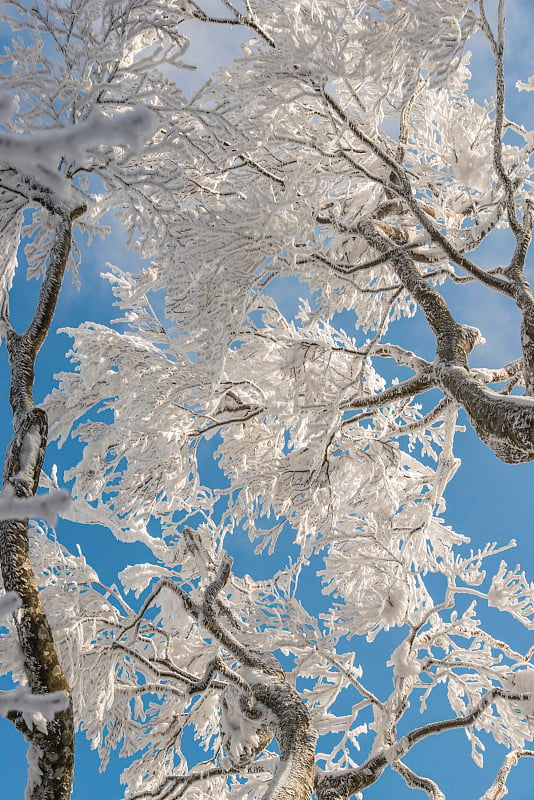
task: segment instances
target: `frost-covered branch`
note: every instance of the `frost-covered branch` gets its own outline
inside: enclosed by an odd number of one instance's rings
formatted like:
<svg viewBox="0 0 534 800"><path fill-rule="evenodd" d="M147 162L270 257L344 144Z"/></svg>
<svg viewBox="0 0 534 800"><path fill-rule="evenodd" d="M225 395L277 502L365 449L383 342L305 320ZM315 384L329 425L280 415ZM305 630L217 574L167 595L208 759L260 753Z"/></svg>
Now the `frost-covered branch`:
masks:
<svg viewBox="0 0 534 800"><path fill-rule="evenodd" d="M42 695L29 692L25 687L18 687L14 689L0 691L0 715L11 718L20 714L25 725L31 730L33 726L46 728L42 721L52 721L57 713L64 712L68 707L70 701L66 692L60 691Z"/></svg>
<svg viewBox="0 0 534 800"><path fill-rule="evenodd" d="M393 769L399 773L409 787L414 789L418 789L426 792L430 800L445 800L445 796L441 791L436 783L428 778L418 774L400 760L396 760L392 765Z"/></svg>
<svg viewBox="0 0 534 800"><path fill-rule="evenodd" d="M400 759L417 743L427 737L458 728L465 728L473 724L493 701L499 697L509 700L519 700L529 696L494 688L483 696L471 712L461 717L432 723L413 730L398 741L371 757L358 768L338 773L320 774L316 777L315 788L319 800L347 800L353 794L376 782L389 763L395 764L396 769ZM434 782L418 776L409 769L403 769L404 765L400 762L401 766L398 770L409 783L417 781L418 787L428 792L433 800L443 798L442 794Z"/></svg>
<svg viewBox="0 0 534 800"><path fill-rule="evenodd" d="M506 783L512 768L516 765L520 758L526 757L530 758L534 757L534 751L530 750L515 750L506 755L494 781L482 797L481 800L501 800L507 793Z"/></svg>
<svg viewBox="0 0 534 800"><path fill-rule="evenodd" d="M14 34L2 57L0 206L0 243L5 254L0 315L12 371L13 438L7 452L0 506L0 548L5 586L19 591L23 604L15 616L30 691L43 698L72 688L72 703L40 731L17 719L38 755L33 800L68 800L74 723L83 726L105 765L115 747L132 757L124 775L128 796L172 799L189 794L251 798L342 800L369 787L390 766L434 800L442 797L431 777L421 777L400 761L420 740L464 728L476 759L480 759L479 729L518 752L532 735L531 657L486 631L483 622L488 604L528 630L534 623L534 590L520 569L482 569L503 547L490 544L465 555L466 536L446 525L445 489L459 465L452 451L459 407L465 408L477 434L506 462L530 461L534 454L534 301L523 270L530 241L533 133L506 118L502 0L494 35L483 5L449 0L403 3L284 0L221 0L218 12L200 0L23 4L16 0L3 11ZM64 329L73 341L67 365L41 409L33 404L35 357L48 336L67 266L83 287L87 250L94 235L111 245L117 224L143 263L105 270L121 318ZM49 436L79 442L66 476L75 502L64 511L76 524L101 524L120 540L145 543L150 563L127 565L117 579L141 601L131 608L117 584L106 588L82 557L71 554L26 519L40 502L50 514L65 494L36 495ZM488 291L522 311L521 358L507 353L504 367L471 366L473 347L483 339L447 302L449 283L460 296L468 283L482 307ZM231 28L249 38L234 61L186 98L177 71L189 44L180 27L188 19L188 31ZM494 54L498 82L493 105L475 101L465 49L479 24ZM42 284L26 333L15 331L16 273L25 263ZM488 267L480 242L497 243L503 226L511 227L513 254ZM384 654L385 676L370 675L366 659L395 638ZM5 669L18 670L14 645L7 637ZM192 738L206 751L206 762L197 764L188 744ZM451 710L445 714L434 699L444 685ZM427 335L413 318L419 307L429 324ZM234 569L227 551L248 559ZM280 755L265 751L274 737Z"/></svg>
<svg viewBox="0 0 534 800"><path fill-rule="evenodd" d="M56 524L58 515L61 515L70 504L71 500L69 493L65 490L52 490L46 494L24 498L17 497L13 492L12 485L8 484L0 493L0 520L32 518L38 518L46 521L52 526Z"/></svg>
<svg viewBox="0 0 534 800"><path fill-rule="evenodd" d="M435 373L442 388L457 402L465 408L474 427L480 437L502 460L513 463L531 460L534 456L534 400L530 398L504 397L482 387L469 373L467 366L467 357L480 335L475 329L460 325L456 322L440 294L432 287L426 284L406 254L400 250L394 260L397 273L423 310L437 341ZM361 223L360 228L370 243L379 250L384 250L392 244L368 223Z"/></svg>
<svg viewBox="0 0 534 800"><path fill-rule="evenodd" d="M371 396L351 397L340 406L344 410L351 410L361 408L371 408L414 396L436 386L436 380L431 368L426 371L418 374L400 383L395 384L379 393Z"/></svg>
<svg viewBox="0 0 534 800"><path fill-rule="evenodd" d="M102 144L126 146L137 152L152 128L151 114L144 108L140 106L119 115L105 116L100 110L93 110L86 120L77 123L69 128L51 129L26 136L0 132L1 160L23 176L38 180L47 190L56 193L63 202L71 203L77 195L57 170L62 158L68 157L81 161L87 159L92 150Z"/></svg>

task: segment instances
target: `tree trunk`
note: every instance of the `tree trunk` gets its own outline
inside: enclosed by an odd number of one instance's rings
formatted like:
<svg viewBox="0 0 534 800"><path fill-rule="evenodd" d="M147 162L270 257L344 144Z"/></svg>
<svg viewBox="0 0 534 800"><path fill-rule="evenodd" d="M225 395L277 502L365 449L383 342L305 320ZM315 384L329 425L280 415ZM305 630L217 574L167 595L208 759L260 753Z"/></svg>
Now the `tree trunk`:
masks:
<svg viewBox="0 0 534 800"><path fill-rule="evenodd" d="M30 767L26 795L29 800L67 800L71 797L74 763L74 726L70 689L58 658L52 632L41 599L30 556L28 519L0 521L0 560L5 591L15 591L21 600L21 607L14 616L28 685L33 693L40 694L63 691L69 699L69 705L41 730L16 711L9 716L30 744L29 759ZM25 334L18 335L9 322L7 298L4 298L2 320L6 329L6 342L11 368L10 402L13 412L14 434L6 453L3 474L3 490L12 492L16 497L27 498L36 494L47 444L48 428L45 411L34 406L33 389L35 360L51 324L70 251L72 221L83 212L83 208L68 212L50 199L50 193L44 193L42 202L58 219L55 235L34 316Z"/></svg>

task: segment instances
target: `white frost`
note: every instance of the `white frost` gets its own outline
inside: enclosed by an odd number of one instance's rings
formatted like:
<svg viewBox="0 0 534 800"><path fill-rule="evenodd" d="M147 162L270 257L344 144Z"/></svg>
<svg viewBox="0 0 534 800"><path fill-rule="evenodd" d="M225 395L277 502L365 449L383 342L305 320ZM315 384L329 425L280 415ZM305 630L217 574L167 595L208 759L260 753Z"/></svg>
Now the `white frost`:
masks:
<svg viewBox="0 0 534 800"><path fill-rule="evenodd" d="M7 484L0 493L0 520L35 518L42 519L52 526L56 524L58 515L62 514L71 503L71 497L65 489L52 489L46 494L25 498L16 497L13 493L11 486Z"/></svg>
<svg viewBox="0 0 534 800"><path fill-rule="evenodd" d="M391 658L386 664L393 667L395 678L403 678L418 675L421 669L421 666L407 641L403 641L392 653Z"/></svg>
<svg viewBox="0 0 534 800"><path fill-rule="evenodd" d="M85 121L79 122L68 128L51 129L26 136L0 132L0 149L2 161L24 174L34 176L44 185L52 189L65 199L69 199L71 194L70 187L55 170L55 166L61 158L67 156L82 160L86 159L94 148L104 144L126 146L136 153L152 128L152 118L150 112L140 105L133 109L113 116L105 116L101 111L93 110Z"/></svg>

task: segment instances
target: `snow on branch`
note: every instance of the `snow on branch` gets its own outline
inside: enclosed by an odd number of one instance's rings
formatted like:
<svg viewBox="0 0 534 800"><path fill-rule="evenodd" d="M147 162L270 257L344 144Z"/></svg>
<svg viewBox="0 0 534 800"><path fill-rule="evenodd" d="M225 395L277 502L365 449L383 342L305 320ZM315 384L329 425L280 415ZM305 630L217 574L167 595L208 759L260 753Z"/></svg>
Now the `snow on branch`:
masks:
<svg viewBox="0 0 534 800"><path fill-rule="evenodd" d="M11 591L6 593L0 597L0 620L2 620L10 614L12 614L20 607L21 603L20 599L15 592Z"/></svg>
<svg viewBox="0 0 534 800"><path fill-rule="evenodd" d="M46 733L46 722L53 720L56 714L67 709L69 702L67 694L61 691L41 695L33 694L23 685L10 690L0 691L0 715L6 717L11 713L21 713L26 724L30 729L34 727Z"/></svg>
<svg viewBox="0 0 534 800"><path fill-rule="evenodd" d="M495 780L480 800L499 800L507 794L508 790L506 786L507 780L512 769L518 762L522 758L526 757L530 758L534 757L534 751L530 750L514 750L506 755L495 779Z"/></svg>
<svg viewBox="0 0 534 800"><path fill-rule="evenodd" d="M0 520L35 518L42 519L52 526L56 524L58 515L62 514L71 503L71 498L68 492L62 489L52 489L47 494L28 497L16 497L11 485L7 484L0 493Z"/></svg>
<svg viewBox="0 0 534 800"><path fill-rule="evenodd" d="M488 595L488 605L507 611L529 629L534 628L534 621L532 617L534 613L534 584L527 581L524 572L520 571L518 566L513 570L507 571L506 562L502 561L497 573L493 578Z"/></svg>
<svg viewBox="0 0 534 800"><path fill-rule="evenodd" d="M532 664L486 632L465 596L487 601L532 628L534 592L522 574L502 566L489 588L482 561L500 550L491 544L466 559L458 548L469 540L444 524L444 492L458 465L453 453L457 405L465 406L481 439L512 461L530 457L533 451L534 388L534 305L517 274L529 241L519 208L531 200L533 134L514 127L526 147L507 145L503 92L493 105L478 105L468 93L469 63L462 53L479 20L467 0L428 0L427 4L292 0L243 2L248 14L234 19L255 32L239 60L213 77L188 103L163 65L183 44L177 29L185 16L210 21L194 2L85 3L71 20L72 4L41 1L38 7L55 9L50 22L35 8L36 46L30 58L13 44L9 94L0 95L4 220L0 235L7 258L3 284L8 290L23 244L32 275L45 274L37 312L26 336L7 340L21 386L29 387L24 347L33 358L48 332L64 271L77 246L71 237L74 218L51 193L67 193L66 174L90 207L82 222L87 234L103 233L104 215L112 211L127 233L127 246L152 262L145 270L109 274L121 316L120 329L84 322L73 334L72 367L45 403L54 437L78 436L84 455L70 470L78 520L104 523L122 540L146 542L158 563L125 567L119 577L125 590L150 593L140 608L129 608L119 589L103 587L84 562L34 535L31 556L72 694L75 713L104 762L122 740L126 754L139 754L126 773L127 796L168 798L196 793L197 770L207 771L202 796L282 797L280 788L300 758L294 785L311 796L315 763L333 774L314 782L318 800L363 790L390 766L411 786L438 800L440 787L399 761L420 740L447 730L465 728L479 764L479 729L517 749L533 734ZM467 357L483 337L454 317L438 287L445 281L482 283L525 310L523 355L503 368L474 368ZM35 492L48 438L43 410L30 412L21 392L16 435L8 457L11 485L0 494L0 515L51 518L69 501L66 492L20 499ZM224 553L225 536L235 529L290 562L265 581L234 573ZM346 653L351 636L380 637L394 627L386 684L366 687L364 644ZM517 250L508 267L490 268L467 257L494 228L515 225ZM436 686L446 685L453 718L414 726L404 711L418 698L422 714ZM437 340L436 361L416 330L407 341L419 354L385 340L414 315L418 304ZM32 68L48 55L38 45L49 23L59 46L49 76ZM281 757L257 780L251 770L274 734ZM211 759L188 769L188 728ZM513 380L527 389L524 398L490 389L485 384ZM96 69L73 86L80 45ZM315 733L326 740L328 752L315 754ZM150 147L130 158L153 126ZM208 464L202 450L209 439L216 444ZM42 206L25 222L27 200ZM152 301L162 291L166 318ZM356 754L368 736L370 757ZM298 594L306 585L307 611ZM297 314L296 283L303 288ZM216 469L224 483L212 486Z"/></svg>
<svg viewBox="0 0 534 800"><path fill-rule="evenodd" d="M142 106L136 106L132 109L112 116L107 116L98 109L93 109L87 119L68 128L52 129L24 136L0 131L0 151L2 155L2 161L23 174L31 175L63 197L68 193L63 179L56 171L56 166L62 157L67 156L81 161L87 158L93 149L101 145L129 147L133 152L138 152L145 138L150 134L153 126L151 113ZM5 115L10 108L9 100L3 94L0 98L0 115Z"/></svg>

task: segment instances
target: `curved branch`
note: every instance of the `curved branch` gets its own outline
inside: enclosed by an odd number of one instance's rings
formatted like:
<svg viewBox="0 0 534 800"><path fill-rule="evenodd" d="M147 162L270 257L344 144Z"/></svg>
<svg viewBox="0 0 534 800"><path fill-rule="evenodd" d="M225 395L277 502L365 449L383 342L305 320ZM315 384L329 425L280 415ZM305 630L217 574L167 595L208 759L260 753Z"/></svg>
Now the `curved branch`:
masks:
<svg viewBox="0 0 534 800"><path fill-rule="evenodd" d="M288 683L282 669L272 654L264 653L245 647L231 634L223 628L217 615L217 597L229 579L232 560L224 558L215 579L205 591L201 617L202 623L226 649L230 651L247 669L244 676L256 701L268 708L275 720L275 733L280 749L280 761L263 800L310 800L314 777L316 732L312 725L310 716L298 693Z"/></svg>
<svg viewBox="0 0 534 800"><path fill-rule="evenodd" d="M223 628L218 617L219 607L217 603L217 597L228 581L232 564L232 559L225 558L220 565L216 578L205 590L201 613L198 619L217 640L224 647L244 665L254 670L259 670L266 675L283 677L284 673L277 660L270 653L257 651L241 644L235 636Z"/></svg>
<svg viewBox="0 0 534 800"><path fill-rule="evenodd" d="M484 695L473 709L466 715L445 720L429 723L413 730L404 736L397 742L385 748L379 753L371 757L360 766L354 769L336 773L317 773L315 783L315 790L319 800L347 800L353 794L366 788L376 782L388 764L393 764L401 758L416 744L429 736L455 729L461 729L473 725L481 714L498 698L510 700L521 700L530 699L529 695L511 692L495 687Z"/></svg>
<svg viewBox="0 0 534 800"><path fill-rule="evenodd" d="M204 769L202 771L192 772L186 775L172 775L165 778L160 787L153 791L140 793L132 796L132 800L165 800L172 796L178 798L183 796L186 790L191 786L199 782L218 776L223 777L246 774L260 774L265 772L266 767L260 762L254 762L254 764L236 769L228 769L220 766Z"/></svg>
<svg viewBox="0 0 534 800"><path fill-rule="evenodd" d="M392 768L399 773L409 787L414 789L418 789L426 792L431 800L445 800L445 796L441 791L436 783L429 778L419 775L401 761L399 760L392 763Z"/></svg>
<svg viewBox="0 0 534 800"><path fill-rule="evenodd" d="M49 330L53 318L71 247L73 221L83 214L86 206L81 206L69 213L56 211L59 217L54 240L50 253L48 266L41 287L37 306L31 322L23 338L33 355L37 354Z"/></svg>
<svg viewBox="0 0 534 800"><path fill-rule="evenodd" d="M463 716L430 723L415 729L404 736L395 744L391 746L396 758L403 756L417 743L427 737L451 730L465 728L471 726L490 705L498 698L510 700L530 700L529 693L508 692L497 687L486 692L470 713Z"/></svg>
<svg viewBox="0 0 534 800"><path fill-rule="evenodd" d="M434 408L418 420L391 428L388 433L389 437L394 437L414 434L421 430L425 430L441 416L448 407L454 402L447 397L443 397L440 401Z"/></svg>
<svg viewBox="0 0 534 800"><path fill-rule="evenodd" d="M506 280L490 272L483 270L454 247L444 234L434 225L429 216L420 206L413 194L411 186L405 171L386 150L364 133L354 121L349 117L330 93L323 90L322 94L327 104L349 128L356 138L368 147L371 152L379 158L382 163L390 169L390 174L395 177L395 181L387 180L371 173L360 164L350 159L353 166L370 180L378 183L404 201L434 243L438 244L449 258L460 267L486 285L509 296L511 292L511 284ZM346 153L340 149L340 154L346 157Z"/></svg>
<svg viewBox="0 0 534 800"><path fill-rule="evenodd" d="M128 646L120 642L114 642L111 648L121 650L147 668L155 676L162 679L170 679L177 680L185 684L189 687L198 685L202 679L195 675L179 668L167 660L162 660L158 662L152 661ZM216 689L221 690L225 688L226 683L210 680L209 685ZM161 688L165 691L165 685ZM162 663L162 667L158 666ZM144 684L141 688L145 688Z"/></svg>

